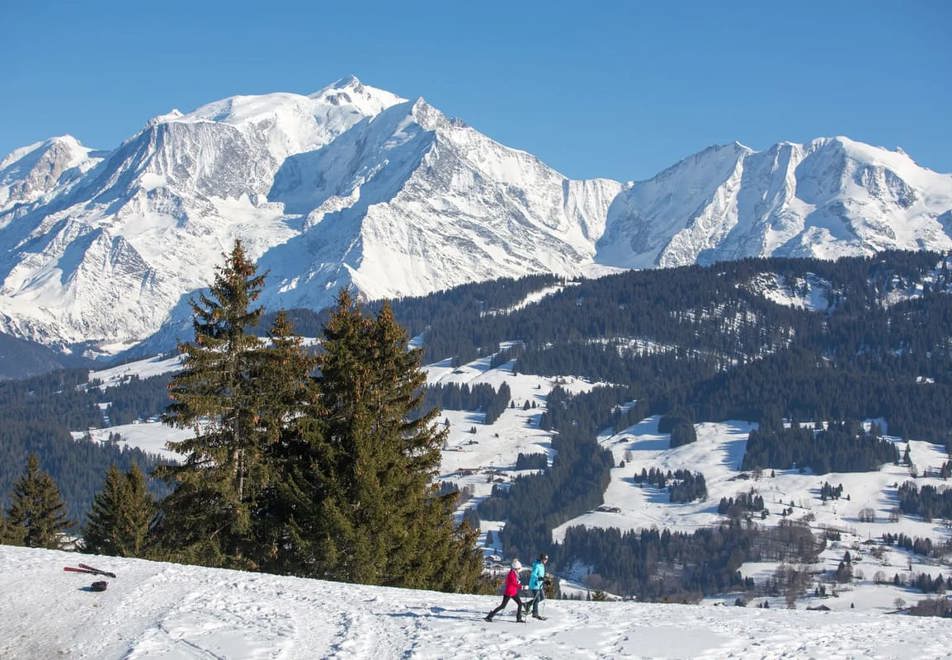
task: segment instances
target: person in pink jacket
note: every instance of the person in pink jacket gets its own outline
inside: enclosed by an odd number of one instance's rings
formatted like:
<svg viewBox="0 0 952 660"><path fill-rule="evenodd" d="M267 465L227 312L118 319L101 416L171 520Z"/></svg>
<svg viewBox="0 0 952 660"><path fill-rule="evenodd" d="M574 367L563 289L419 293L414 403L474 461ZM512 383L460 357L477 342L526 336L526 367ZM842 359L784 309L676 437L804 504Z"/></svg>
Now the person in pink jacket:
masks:
<svg viewBox="0 0 952 660"><path fill-rule="evenodd" d="M523 605L518 595L522 585L519 579L518 572L522 567L521 563L518 559L514 559L506 579L502 603L485 617L486 622L491 622L494 616L499 612L504 609L511 599L517 604L517 615L516 622L525 623L523 616Z"/></svg>

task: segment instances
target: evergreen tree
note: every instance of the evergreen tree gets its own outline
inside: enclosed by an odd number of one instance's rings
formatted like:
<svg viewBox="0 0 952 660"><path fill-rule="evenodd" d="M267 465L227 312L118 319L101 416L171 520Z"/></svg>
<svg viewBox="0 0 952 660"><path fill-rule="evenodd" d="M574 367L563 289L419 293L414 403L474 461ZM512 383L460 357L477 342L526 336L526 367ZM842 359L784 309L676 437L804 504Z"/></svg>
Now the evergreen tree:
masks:
<svg viewBox="0 0 952 660"><path fill-rule="evenodd" d="M84 546L87 551L98 554L132 557L143 557L151 521L155 513L155 504L148 490L145 477L136 465L125 475L113 464L109 469L103 489L96 497L88 519L84 537Z"/></svg>
<svg viewBox="0 0 952 660"><path fill-rule="evenodd" d="M317 458L320 454L323 435L316 386L310 374L318 361L306 351L301 338L295 335L290 319L283 311L278 313L269 332L270 346L266 351L258 379L260 390L267 393L261 409L261 425L265 433L265 456L274 477L264 492L255 520L255 533L261 565L272 572L308 575L314 567L317 550L313 545L314 505L322 496Z"/></svg>
<svg viewBox="0 0 952 660"><path fill-rule="evenodd" d="M14 525L7 519L2 510L0 510L0 544L11 545L23 545L25 534L25 529L21 526Z"/></svg>
<svg viewBox="0 0 952 660"><path fill-rule="evenodd" d="M181 465L163 466L158 473L173 483L174 491L163 501L157 529L159 557L216 566L255 567L250 555L252 511L268 480L264 458L265 432L260 426L261 401L267 395L258 389L255 378L261 371L264 352L261 340L251 333L263 310L249 307L259 297L264 281L246 255L240 241L236 241L223 266L219 267L208 295L203 293L190 303L194 314L194 341L180 345L184 369L173 378L168 389L172 402L163 419L172 426L195 429L195 438L168 443L169 448L187 456Z"/></svg>
<svg viewBox="0 0 952 660"><path fill-rule="evenodd" d="M456 527L451 516L456 494L438 495L434 480L446 431L434 422L440 410L419 411L426 377L420 368L421 352L407 349L407 334L394 320L390 307L385 305L373 320L364 317L347 291L341 291L335 312L325 328L319 385L325 413L328 466L323 472L332 484L321 503L324 573L331 577L356 582L454 590L475 590L480 570L474 531Z"/></svg>
<svg viewBox="0 0 952 660"><path fill-rule="evenodd" d="M51 477L40 469L38 458L34 453L28 457L28 463L26 471L19 481L15 484L7 524L13 527L15 535L17 528L22 529L22 541L25 546L60 549L64 546L64 534L72 523L68 520L64 504L57 486Z"/></svg>
<svg viewBox="0 0 952 660"><path fill-rule="evenodd" d="M295 417L312 407L316 401L316 389L310 375L317 365L317 359L306 351L302 338L295 334L294 327L284 310L278 312L268 333L269 346L262 351L258 373L254 374L257 390L266 394L261 401L259 426L263 429L266 437L265 447L274 455L276 445L287 444L287 430L294 427L291 423Z"/></svg>

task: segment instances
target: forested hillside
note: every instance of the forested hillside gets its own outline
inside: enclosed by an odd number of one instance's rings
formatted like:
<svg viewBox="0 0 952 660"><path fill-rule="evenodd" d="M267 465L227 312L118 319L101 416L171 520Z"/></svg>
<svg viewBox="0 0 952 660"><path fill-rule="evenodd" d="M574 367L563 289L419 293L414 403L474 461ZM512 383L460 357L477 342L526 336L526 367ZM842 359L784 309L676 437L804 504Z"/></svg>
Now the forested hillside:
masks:
<svg viewBox="0 0 952 660"><path fill-rule="evenodd" d="M555 385L541 404L536 428L551 435L551 455L526 454L510 468L519 473L478 499L467 518L507 522L496 538L506 554L528 557L547 550L564 565L582 561L615 588L646 597L696 598L698 594L745 584L735 574L737 563L774 558L777 534L736 529L741 519L768 514L762 498L758 509L742 506L745 487L729 493L733 502L709 502L711 511L724 510L726 528L668 537L577 528L553 545L552 530L600 506L616 460L597 440L600 433L621 431L653 415L661 416L657 431L669 434L671 447L692 445L697 424L737 419L760 423L746 443L743 470L807 470L812 473L876 471L882 463L908 462L882 434L948 447L952 442L952 280L949 260L936 253L892 253L830 262L805 259L752 260L664 270L627 272L594 280L567 282L548 276L464 286L422 298L392 301L394 316L424 348L427 362L465 365L480 357L487 367L550 378L583 377L600 386L580 392ZM110 462L125 470L134 462L148 472L155 459L107 445L71 441L68 433L159 416L168 402L168 374L101 388L78 369L0 385L0 410L5 422L0 491L6 493L22 471L28 452L35 452L60 485L74 517L86 512ZM504 380L496 385L445 382L428 387L422 407L474 413L469 444L477 443L476 424L490 426L510 407L530 408L529 397L516 400ZM705 502L707 475L686 471L647 472L633 482L662 492L673 503ZM903 487L902 513L944 518L945 502L935 489ZM296 333L317 337L328 313L292 310ZM792 559L806 562L818 552L800 525L783 532L798 540ZM603 562L604 557L653 555L655 564ZM659 567L673 577L664 587L644 578ZM872 418L881 423L870 428L861 423Z"/></svg>
<svg viewBox="0 0 952 660"><path fill-rule="evenodd" d="M506 314L487 315L473 306L434 320L425 333L424 346L440 348L431 358L454 357L459 363L496 352L503 341L511 347L492 358L494 367L512 359L514 372L556 377L570 374L608 385L576 396L557 389L550 393L540 426L556 431L552 444L559 452L548 471L516 478L508 488L496 488L476 508L481 518L508 521L498 537L508 555L530 556L544 549L557 555L562 566L582 561L617 590L650 598L715 592L731 586L739 562L764 560L763 542L734 531L677 536L678 546L664 545L672 563L688 561L691 570L664 568L678 577L665 586L644 581L661 567L643 564L644 556L659 556L636 545L637 536L575 527L562 544L552 545L550 530L600 505L614 463L595 438L606 427L618 432L651 415L660 415L673 447L694 441L694 423L739 419L761 422L762 430L749 439L743 468L807 469L815 473L877 470L881 464L900 461L894 444L879 439L880 428L864 431L860 420L881 419L893 435L948 445L952 426L952 300L948 262L936 253L892 253L869 259L846 259L834 263L809 260L754 260L660 271L631 272L567 286L533 304ZM809 562L818 550L809 542L792 547L789 560ZM783 429L783 419L805 422L805 428ZM611 563L608 557L641 556L639 561ZM804 538L813 538L803 526L789 529ZM786 285L785 297L764 283ZM814 430L813 422L829 421L828 428Z"/></svg>
<svg viewBox="0 0 952 660"><path fill-rule="evenodd" d="M690 409L696 421L740 418L758 420L766 411L801 420L883 417L892 432L945 443L952 424L952 301L949 263L933 252L890 252L870 258L850 258L833 262L805 259L747 260L663 270L636 271L575 283L523 308L504 314L487 314L485 309L508 306L516 287L510 283L494 299L487 284L460 288L436 298L400 301L393 307L398 319L424 334L428 361L449 358L463 362L498 351L500 342L518 340L518 344L496 362L512 357L519 372L556 376L570 374L625 387L630 399L651 400L650 411L662 412L679 407ZM763 293L766 276L785 282L793 295L813 282L822 283L826 308L817 310L776 303Z"/></svg>
<svg viewBox="0 0 952 660"><path fill-rule="evenodd" d="M117 424L161 413L167 403L166 378L160 377L141 381L132 378L125 386L102 391L88 383L88 369L76 369L55 372L27 379L0 383L0 473L0 501L5 503L14 483L23 472L30 454L38 454L43 469L53 477L62 492L71 520L78 522L83 520L104 480L106 469L113 463L126 472L135 463L148 475L157 463L157 459L138 450L97 443L86 439L73 440L69 432L104 426L108 416ZM106 402L112 404L103 410L98 404ZM156 492L163 492L156 484Z"/></svg>

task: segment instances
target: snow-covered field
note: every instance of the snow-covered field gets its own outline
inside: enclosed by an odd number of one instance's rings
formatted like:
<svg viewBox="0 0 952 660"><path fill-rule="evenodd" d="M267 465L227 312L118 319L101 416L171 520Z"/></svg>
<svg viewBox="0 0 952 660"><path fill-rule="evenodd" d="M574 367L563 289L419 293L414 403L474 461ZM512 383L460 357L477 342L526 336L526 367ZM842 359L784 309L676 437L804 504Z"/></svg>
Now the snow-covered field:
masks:
<svg viewBox="0 0 952 660"><path fill-rule="evenodd" d="M90 371L89 376L89 381L101 381L101 389L120 385L134 376L142 380L181 369L181 355L176 355L169 357L159 355L100 370Z"/></svg>
<svg viewBox="0 0 952 660"><path fill-rule="evenodd" d="M70 432L74 439L79 439L88 435L92 440L102 443L108 442L110 434L119 434L120 438L117 442L118 447L126 446L132 448L137 448L148 453L154 454L171 461L183 460L181 455L170 451L165 447L168 441L180 441L194 437L194 429L186 429L174 428L159 422L143 422L115 426L99 429L91 429L85 432Z"/></svg>
<svg viewBox="0 0 952 660"><path fill-rule="evenodd" d="M650 417L617 434L605 432L598 441L613 453L616 466L604 495L604 506L564 523L553 531L554 540L561 540L569 527L577 525L632 530L655 527L688 532L715 524L725 518L716 511L721 498L730 498L752 489L762 496L769 515L757 524L774 525L785 519L804 520L819 538L828 530L839 532L841 539L829 542L818 563L804 568L815 574L814 585L834 591L831 575L848 550L855 578L848 584L835 584L836 597L806 597L799 602L809 605L824 605L832 609L871 608L893 611L897 598L911 604L928 596L904 587L884 583L897 574L904 577L910 574L952 575L952 561L928 558L880 542L883 534L930 538L937 544L950 539L950 530L939 521L929 522L897 514L896 486L912 478L910 466L886 464L877 472L832 473L820 475L794 470L765 470L760 473L740 471L748 434L757 425L742 421L696 424L697 442L671 449L669 434L658 433L658 417ZM671 503L668 492L633 482L633 476L651 467L667 471L686 469L704 474L708 492L707 500L688 503ZM919 474L938 469L948 458L940 448L927 442L910 441L910 458ZM779 568L777 563L763 562L745 565L741 572L761 585ZM821 502L820 488L824 482L843 486L843 498ZM916 484L944 487L950 484L937 477L915 477ZM873 511L873 521L861 521L863 511ZM907 443L893 437L902 451ZM794 511L784 518L783 509Z"/></svg>
<svg viewBox="0 0 952 660"><path fill-rule="evenodd" d="M148 658L487 658L510 657L576 658L651 657L666 658L814 658L947 658L952 641L952 621L868 612L816 612L650 604L547 601L545 621L514 624L512 610L487 623L481 617L499 602L497 597L462 595L363 586L153 562L0 546L0 657L13 659L66 657L75 659ZM83 562L118 573L105 592L89 591L92 576L64 572L61 568Z"/></svg>
<svg viewBox="0 0 952 660"><path fill-rule="evenodd" d="M572 376L556 379L524 374L513 374L511 362L490 370L490 357L486 357L457 368L452 367L449 360L425 367L429 384L466 384L470 386L489 383L497 391L504 383L508 384L515 407L506 409L492 425L483 424L485 415L478 412L444 410L439 420L449 419L450 423L448 443L444 450L441 472L448 478L462 470L478 467L510 469L520 453L551 453L551 432L538 429L539 420L544 410L546 397L556 385L575 393L589 390L597 385ZM523 406L527 401L537 407L524 410ZM475 425L476 433L470 433Z"/></svg>
<svg viewBox="0 0 952 660"><path fill-rule="evenodd" d="M498 390L504 382L509 386L514 407L507 408L494 423L486 425L484 413L450 410L443 410L439 420L450 422L448 438L443 450L439 479L455 483L472 494L472 498L461 503L460 512L475 505L490 494L495 483L505 483L526 472L514 469L519 453L534 454L545 453L551 466L556 451L551 447L552 432L539 429L539 420L545 408L546 398L555 386L576 393L587 391L599 385L574 377L549 378L525 374L514 374L511 362L490 369L490 358L486 357L454 369L450 360L425 366L428 384L467 384L471 386L486 383ZM504 524L500 521L481 521L481 542L486 545L486 533L498 531ZM523 407L527 401L531 405L527 411Z"/></svg>

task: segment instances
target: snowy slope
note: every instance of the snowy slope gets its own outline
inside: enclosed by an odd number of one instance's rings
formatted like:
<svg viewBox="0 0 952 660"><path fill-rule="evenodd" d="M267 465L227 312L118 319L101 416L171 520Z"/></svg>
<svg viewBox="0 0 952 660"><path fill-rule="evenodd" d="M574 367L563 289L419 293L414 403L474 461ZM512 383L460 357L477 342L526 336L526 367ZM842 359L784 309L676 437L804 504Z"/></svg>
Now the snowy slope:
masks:
<svg viewBox="0 0 952 660"><path fill-rule="evenodd" d="M140 379L144 379L181 370L182 360L181 354L170 357L158 356L121 364L110 368L89 371L88 381L100 381L100 388L105 389L120 385L127 380L134 377Z"/></svg>
<svg viewBox="0 0 952 660"><path fill-rule="evenodd" d="M115 443L118 448L136 448L171 462L178 462L183 459L182 455L168 450L166 446L169 441L181 441L195 437L194 429L184 429L171 427L159 421L150 421L112 426L105 428L71 432L73 439L87 438L102 444L108 443L110 434L118 434L119 438Z"/></svg>
<svg viewBox="0 0 952 660"><path fill-rule="evenodd" d="M556 385L573 393L585 392L599 385L574 377L551 378L526 374L513 374L513 363L509 362L491 370L488 357L454 368L449 360L425 367L428 384L466 384L470 386L489 383L497 391L504 382L509 386L514 407L507 408L493 424L485 424L485 415L481 412L443 409L440 422L449 422L447 439L442 452L439 479L455 483L461 489L466 489L474 496L461 504L461 511L469 508L490 495L494 483L509 481L526 472L514 469L519 454L546 454L550 465L555 456L551 440L553 432L540 429L538 425L548 395ZM482 526L483 542L487 531L499 530L502 521L485 521ZM537 407L524 410L525 402L535 403Z"/></svg>
<svg viewBox="0 0 952 660"><path fill-rule="evenodd" d="M761 256L794 256L830 259L850 255L867 255L887 249L952 250L952 175L936 173L917 165L908 155L838 137L817 139L805 144L781 143L759 153L738 143L709 148L682 161L649 180L636 184L617 198L609 211L606 233L598 242L597 262L622 267L673 266Z"/></svg>
<svg viewBox="0 0 952 660"><path fill-rule="evenodd" d="M714 524L723 518L717 514L718 500L754 489L765 498L765 507L772 513L759 524L776 525L781 519L780 510L794 501L795 517L811 514L814 528L837 527L865 538L898 533L936 539L952 538L951 532L938 521L928 522L904 516L897 522L890 522L889 513L897 506L895 485L914 479L917 485L947 486L948 482L936 477L912 477L908 466L885 464L879 471L815 474L793 470L774 470L774 477L740 470L749 432L757 426L753 422L735 421L695 424L698 441L675 448L670 448L670 435L657 432L658 417L651 417L617 434L606 433L598 439L602 446L612 451L617 465L626 464L612 470L610 484L605 494L605 504L620 509L616 512L592 512L568 522L555 530L555 539L561 539L567 526L578 525L632 529L656 527L687 531ZM707 501L684 504L671 504L666 493L632 482L633 475L652 467L672 471L684 468L705 475L708 492ZM926 442L910 441L910 456L919 475L937 471L948 458L940 447ZM844 485L844 499L821 502L820 491L823 482ZM864 508L873 508L876 522L860 522L859 513ZM903 451L907 442L890 438Z"/></svg>
<svg viewBox="0 0 952 660"><path fill-rule="evenodd" d="M762 474L740 471L748 434L757 424L741 421L696 424L697 442L671 449L669 435L657 432L658 417L652 417L616 434L607 432L598 438L601 445L613 452L615 463L602 507L570 520L553 530L554 540L561 540L570 526L639 530L653 527L688 532L714 525L726 519L716 511L721 498L733 498L752 489L762 496L770 515L756 523L770 527L788 519L805 521L818 538L828 530L840 532L841 540L830 542L817 563L808 567L817 584L831 585L830 574L849 550L857 577L850 585L838 585L840 599L815 599L808 596L798 601L805 605L822 604L837 610L851 608L893 610L896 597L911 604L927 596L904 587L875 583L878 571L891 580L894 575L927 573L933 576L952 574L950 559L928 558L879 542L884 534L929 538L937 545L952 538L952 531L940 521L928 522L898 513L896 487L906 481L946 488L949 482L933 476L913 477L908 466L885 464L879 471L818 474L793 470L763 470ZM669 471L684 469L704 474L708 492L707 500L672 504L667 492L633 482L634 475L653 468ZM910 455L917 474L935 473L948 458L939 446L924 442L910 441ZM742 572L753 577L758 584L771 577L778 563L746 564ZM843 486L843 498L822 502L819 490L824 482ZM873 521L863 521L860 514L865 509L873 511ZM903 451L906 443L891 437ZM788 518L782 515L784 508L794 511ZM778 598L773 605L783 605L783 598Z"/></svg>
<svg viewBox="0 0 952 660"><path fill-rule="evenodd" d="M785 657L947 657L952 628L947 620L855 612L815 612L628 603L546 602L548 620L516 625L510 612L487 624L481 617L499 602L497 597L460 595L363 586L134 560L0 546L0 599L5 616L0 619L0 656L7 658L319 658L549 657L554 658L656 657L661 658L736 657L740 658ZM87 591L92 577L62 572L62 567L80 562L103 567L118 573L104 593Z"/></svg>

